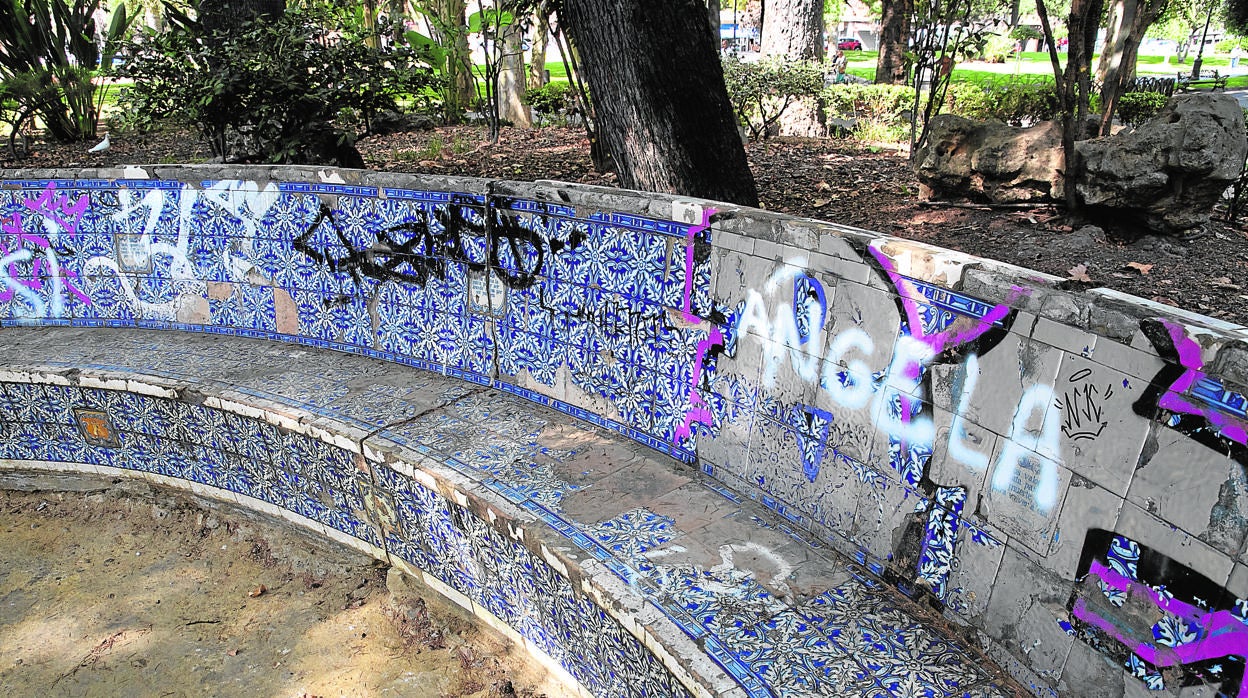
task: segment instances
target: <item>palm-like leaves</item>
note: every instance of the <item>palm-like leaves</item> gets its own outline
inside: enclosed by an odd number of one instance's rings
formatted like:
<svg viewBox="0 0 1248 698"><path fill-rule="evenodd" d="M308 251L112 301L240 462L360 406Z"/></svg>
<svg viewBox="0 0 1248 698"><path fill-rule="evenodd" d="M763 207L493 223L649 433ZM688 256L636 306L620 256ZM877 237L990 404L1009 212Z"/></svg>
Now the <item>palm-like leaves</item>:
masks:
<svg viewBox="0 0 1248 698"><path fill-rule="evenodd" d="M105 34L102 53L96 40L97 28L93 16L100 7L100 0L8 0L0 0L0 79L8 85L22 107L18 122L37 112L52 136L61 140L80 140L94 137L98 120L97 85L92 81L103 56L106 66L110 64L116 46L128 28L131 20L122 5L117 5Z"/></svg>

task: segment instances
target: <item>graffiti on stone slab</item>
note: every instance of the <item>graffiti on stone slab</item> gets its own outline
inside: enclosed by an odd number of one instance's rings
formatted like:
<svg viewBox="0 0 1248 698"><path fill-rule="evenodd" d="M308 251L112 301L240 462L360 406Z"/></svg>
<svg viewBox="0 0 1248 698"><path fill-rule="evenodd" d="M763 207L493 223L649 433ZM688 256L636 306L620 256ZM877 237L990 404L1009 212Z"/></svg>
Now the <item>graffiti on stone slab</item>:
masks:
<svg viewBox="0 0 1248 698"><path fill-rule="evenodd" d="M377 229L369 247L357 246L339 222L334 209L325 202L321 203L316 217L301 235L292 241L293 247L334 272L346 273L359 285L365 278L380 282L395 281L423 286L432 278L445 278L448 263L461 263L474 272L492 271L500 281L510 288L528 288L534 284L542 270L547 252L556 253L565 248L576 249L584 239L584 232L574 228L568 240L546 239L536 230L521 223L521 217L509 214L499 205L491 205L484 214L475 210L471 200L459 199L439 207L431 214L422 210L415 211L412 220L396 225ZM332 231L336 249L318 249L310 240L322 225Z"/></svg>
<svg viewBox="0 0 1248 698"><path fill-rule="evenodd" d="M1074 589L1068 605L1072 620L1062 623L1068 632L1114 659L1152 691L1202 684L1216 686L1222 695L1248 697L1243 658L1248 655L1248 603L1189 567L1120 534L1095 528L1087 533L1079 569L1080 584Z"/></svg>
<svg viewBox="0 0 1248 698"><path fill-rule="evenodd" d="M1248 466L1248 397L1225 386L1206 372L1200 343L1180 324L1167 320L1142 322L1141 329L1166 363L1134 406L1137 414L1158 420L1215 450L1227 453L1239 463Z"/></svg>

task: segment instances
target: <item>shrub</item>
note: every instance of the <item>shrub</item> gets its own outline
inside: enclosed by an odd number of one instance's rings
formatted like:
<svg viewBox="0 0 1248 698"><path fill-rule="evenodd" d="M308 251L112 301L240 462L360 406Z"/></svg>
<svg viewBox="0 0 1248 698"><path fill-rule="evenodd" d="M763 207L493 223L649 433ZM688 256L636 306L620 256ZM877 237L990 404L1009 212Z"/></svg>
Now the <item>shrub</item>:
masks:
<svg viewBox="0 0 1248 698"><path fill-rule="evenodd" d="M804 98L818 96L824 81L822 66L815 62L772 59L748 63L729 56L724 62L724 76L729 98L741 123L747 126L755 139L765 138L791 104Z"/></svg>
<svg viewBox="0 0 1248 698"><path fill-rule="evenodd" d="M359 36L330 37L315 11L293 10L276 19L247 20L236 27L209 32L191 23L161 34L151 32L130 47L131 56L120 73L134 79L134 85L123 91L120 102L132 126L147 129L165 120L194 127L208 141L214 155L230 161L302 163L335 162L342 165L363 166L353 146L360 123L366 132L372 116L382 110L395 110L400 96L428 94L434 75L409 48L397 47L383 51L368 47Z"/></svg>
<svg viewBox="0 0 1248 698"><path fill-rule="evenodd" d="M1003 63L1013 55L1015 46L1017 40L1006 36L998 35L994 34L989 37L985 43L983 55L983 61L990 63Z"/></svg>
<svg viewBox="0 0 1248 698"><path fill-rule="evenodd" d="M914 93L912 88L904 85L872 84L858 84L851 83L828 86L820 94L820 99L830 116L890 123L899 121L913 105Z"/></svg>
<svg viewBox="0 0 1248 698"><path fill-rule="evenodd" d="M847 83L828 86L820 94L821 102L829 119L855 119L854 136L860 140L873 141L902 141L909 128L908 116L913 106L914 95L913 88L903 85Z"/></svg>
<svg viewBox="0 0 1248 698"><path fill-rule="evenodd" d="M94 16L100 8L100 0L0 0L0 79L7 83L10 96L19 103L21 112L28 114L37 113L53 138L64 141L82 140L95 136L99 115L98 89L94 81L97 65L110 66L115 46L128 30L130 23L124 5L118 4L107 29L98 32ZM97 33L104 37L103 54L97 42Z"/></svg>
<svg viewBox="0 0 1248 698"><path fill-rule="evenodd" d="M1164 107L1168 100L1165 95L1153 92L1129 92L1121 95L1118 100L1117 112L1121 121L1133 127L1137 127L1152 118Z"/></svg>
<svg viewBox="0 0 1248 698"><path fill-rule="evenodd" d="M575 92L567 82L550 82L540 87L528 89L523 96L523 102L532 107L534 111L550 115L565 113L571 113L576 111L575 100Z"/></svg>
<svg viewBox="0 0 1248 698"><path fill-rule="evenodd" d="M946 95L945 107L948 112L976 120L998 120L1016 126L1030 125L1038 121L1049 120L1058 115L1058 100L1052 79L1038 81L1010 79L977 83L952 83Z"/></svg>

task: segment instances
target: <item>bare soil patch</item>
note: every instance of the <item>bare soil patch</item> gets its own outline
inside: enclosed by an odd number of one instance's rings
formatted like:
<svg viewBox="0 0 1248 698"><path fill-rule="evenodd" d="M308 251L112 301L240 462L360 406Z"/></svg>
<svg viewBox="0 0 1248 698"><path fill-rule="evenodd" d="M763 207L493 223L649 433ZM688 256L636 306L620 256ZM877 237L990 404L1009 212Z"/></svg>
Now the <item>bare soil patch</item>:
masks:
<svg viewBox="0 0 1248 698"><path fill-rule="evenodd" d="M387 590L387 568L368 557L318 540L293 528L238 509L129 481L112 482L43 477L33 482L0 475L0 696L263 696L305 698L320 696L420 696L424 698L569 697L526 652L428 588L411 581L397 598ZM75 488L79 491L10 491L16 487Z"/></svg>

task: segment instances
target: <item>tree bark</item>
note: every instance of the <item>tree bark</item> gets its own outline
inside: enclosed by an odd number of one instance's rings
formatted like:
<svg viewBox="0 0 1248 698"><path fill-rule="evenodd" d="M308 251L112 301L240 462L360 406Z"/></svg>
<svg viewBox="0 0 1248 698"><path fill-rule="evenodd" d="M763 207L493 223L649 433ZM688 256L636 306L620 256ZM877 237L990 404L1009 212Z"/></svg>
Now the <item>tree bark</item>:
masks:
<svg viewBox="0 0 1248 698"><path fill-rule="evenodd" d="M762 55L783 57L792 60L805 60L820 61L823 57L822 27L823 19L823 0L770 0L764 19L762 49Z"/></svg>
<svg viewBox="0 0 1248 698"><path fill-rule="evenodd" d="M725 87L721 64L717 54L718 41L710 32L703 3L698 0L564 0L561 13L583 61L583 70L593 97L598 131L615 161L622 187L693 196L752 206L758 205L758 196Z"/></svg>
<svg viewBox="0 0 1248 698"><path fill-rule="evenodd" d="M707 13L709 22L712 28L713 34L718 41L720 34L720 14L722 7L720 0L707 0Z"/></svg>
<svg viewBox="0 0 1248 698"><path fill-rule="evenodd" d="M879 50L875 80L879 84L907 84L906 60L905 56L910 36L910 20L914 10L914 0L882 0L882 11Z"/></svg>
<svg viewBox="0 0 1248 698"><path fill-rule="evenodd" d="M524 31L514 22L503 29L501 40L503 46L500 61L500 69L497 95L500 118L520 127L532 128L532 120L529 107L522 101L526 83L523 45Z"/></svg>
<svg viewBox="0 0 1248 698"><path fill-rule="evenodd" d="M1091 82L1091 63L1104 0L1073 0L1068 21L1068 58L1061 87L1066 107L1063 116L1064 192L1068 210L1073 211L1078 209L1077 191L1074 185L1079 165L1075 148L1075 143L1085 126Z"/></svg>
<svg viewBox="0 0 1248 698"><path fill-rule="evenodd" d="M824 52L822 39L823 11L823 0L772 0L768 4L763 31L764 38L761 51L764 56L780 58L792 61L822 61ZM810 97L793 102L785 111L779 123L779 134L786 136L817 137L824 135L817 101Z"/></svg>
<svg viewBox="0 0 1248 698"><path fill-rule="evenodd" d="M433 28L435 40L449 52L444 69L444 77L449 83L445 95L444 113L448 122L457 123L462 119L463 113L475 101L476 91L470 69L471 56L467 40L466 17L466 0L430 0L429 5L436 18Z"/></svg>
<svg viewBox="0 0 1248 698"><path fill-rule="evenodd" d="M548 83L545 66L548 47L548 41L550 28L545 17L539 16L533 26L533 34L530 63L528 69L528 88L533 89L542 87Z"/></svg>
<svg viewBox="0 0 1248 698"><path fill-rule="evenodd" d="M1097 75L1102 84L1100 135L1109 135L1119 96L1125 91L1130 82L1134 79L1138 50L1145 33L1165 9L1168 0L1112 0L1108 16L1106 40L1098 65Z"/></svg>

